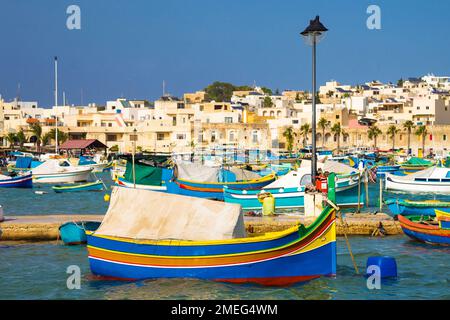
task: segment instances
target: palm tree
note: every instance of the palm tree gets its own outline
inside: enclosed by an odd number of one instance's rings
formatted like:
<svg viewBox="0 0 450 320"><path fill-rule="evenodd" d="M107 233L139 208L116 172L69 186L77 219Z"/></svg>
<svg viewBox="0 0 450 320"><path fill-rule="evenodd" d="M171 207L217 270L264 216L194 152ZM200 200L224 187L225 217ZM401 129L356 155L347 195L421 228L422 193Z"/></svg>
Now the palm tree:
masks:
<svg viewBox="0 0 450 320"><path fill-rule="evenodd" d="M422 157L424 157L425 153L425 142L426 136L428 133L427 129L425 125L420 125L422 126L419 126L415 132L415 133L417 136L422 138Z"/></svg>
<svg viewBox="0 0 450 320"><path fill-rule="evenodd" d="M42 136L41 141L41 146L43 147L45 146L50 142L51 138L51 134L52 133L48 132Z"/></svg>
<svg viewBox="0 0 450 320"><path fill-rule="evenodd" d="M350 135L349 134L349 133L343 130L342 130L341 134L344 140L345 143Z"/></svg>
<svg viewBox="0 0 450 320"><path fill-rule="evenodd" d="M336 136L337 146L337 151L339 154L340 148L340 137L343 131L340 123L338 122L331 127L331 132Z"/></svg>
<svg viewBox="0 0 450 320"><path fill-rule="evenodd" d="M330 126L330 122L326 119L322 117L321 117L318 123L318 127L322 130L322 147L324 147L325 143L325 130Z"/></svg>
<svg viewBox="0 0 450 320"><path fill-rule="evenodd" d="M392 148L393 152L395 148L395 138L396 134L401 130L399 129L398 129L396 125L390 125L387 131L388 136L392 139Z"/></svg>
<svg viewBox="0 0 450 320"><path fill-rule="evenodd" d="M22 149L24 144L27 140L27 139L23 130L22 128L17 134L16 137L18 144L19 142L20 149Z"/></svg>
<svg viewBox="0 0 450 320"><path fill-rule="evenodd" d="M68 134L58 129L57 128L58 136L58 145L59 145L65 142L68 138ZM51 139L56 140L56 129L54 128L48 132Z"/></svg>
<svg viewBox="0 0 450 320"><path fill-rule="evenodd" d="M308 135L311 130L310 124L308 123L304 123L300 128L300 135L304 136L303 137L303 146L305 147L308 142Z"/></svg>
<svg viewBox="0 0 450 320"><path fill-rule="evenodd" d="M42 128L40 124L38 123L34 123L30 125L32 133L36 138L36 151L40 152L40 147L42 140L43 136L42 132Z"/></svg>
<svg viewBox="0 0 450 320"><path fill-rule="evenodd" d="M291 126L287 128L286 129L283 133L283 135L286 139L287 145L287 150L290 152L292 152L293 148L294 137L296 134Z"/></svg>
<svg viewBox="0 0 450 320"><path fill-rule="evenodd" d="M413 121L409 120L407 120L407 121L403 123L403 128L407 131L408 137L408 141L407 146L408 148L407 151L408 156L410 152L410 141L412 130L415 126Z"/></svg>
<svg viewBox="0 0 450 320"><path fill-rule="evenodd" d="M371 126L368 131L368 137L371 141L373 138L374 142L374 146L376 149L377 145L377 137L383 132L376 126Z"/></svg>
<svg viewBox="0 0 450 320"><path fill-rule="evenodd" d="M15 133L11 132L7 134L5 138L6 138L6 139L9 143L9 147L12 148L12 147L17 141L17 137Z"/></svg>

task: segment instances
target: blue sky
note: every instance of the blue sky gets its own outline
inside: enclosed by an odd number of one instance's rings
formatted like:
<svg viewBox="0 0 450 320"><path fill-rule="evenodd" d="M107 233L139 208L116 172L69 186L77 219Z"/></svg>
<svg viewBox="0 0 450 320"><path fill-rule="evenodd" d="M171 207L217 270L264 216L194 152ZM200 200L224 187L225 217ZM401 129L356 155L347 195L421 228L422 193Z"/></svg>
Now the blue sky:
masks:
<svg viewBox="0 0 450 320"><path fill-rule="evenodd" d="M79 104L83 93L83 102L101 103L119 97L155 99L162 94L162 80L166 81L167 91L176 95L201 89L215 80L230 82L240 85L254 83L274 89L310 89L311 50L298 35L317 13L330 30L318 48L318 84L332 79L351 84L366 82L374 79L393 82L401 77L418 76L431 72L441 75L450 75L449 1L358 1L247 0L216 1L212 0L89 0L85 1L45 0L0 0L0 92L6 100L16 97L19 82L21 98L38 100L41 106L50 106L53 101L53 56L59 56L60 91L65 90L69 103ZM81 30L67 30L66 25L66 9L71 3L81 7ZM371 3L381 7L381 30L370 30L366 28L367 8Z"/></svg>

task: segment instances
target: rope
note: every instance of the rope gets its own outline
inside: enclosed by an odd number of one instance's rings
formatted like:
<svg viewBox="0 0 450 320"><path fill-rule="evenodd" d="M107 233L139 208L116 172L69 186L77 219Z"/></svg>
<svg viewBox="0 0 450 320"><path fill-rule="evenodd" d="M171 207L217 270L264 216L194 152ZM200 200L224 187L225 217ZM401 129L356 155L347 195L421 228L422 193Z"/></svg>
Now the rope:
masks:
<svg viewBox="0 0 450 320"><path fill-rule="evenodd" d="M351 248L350 243L348 239L346 230L347 226L346 222L344 225L344 220L342 216L342 212L338 210L338 214L340 218L341 223L343 227L344 235L346 242L352 261L356 274L359 275L359 271L353 254Z"/></svg>

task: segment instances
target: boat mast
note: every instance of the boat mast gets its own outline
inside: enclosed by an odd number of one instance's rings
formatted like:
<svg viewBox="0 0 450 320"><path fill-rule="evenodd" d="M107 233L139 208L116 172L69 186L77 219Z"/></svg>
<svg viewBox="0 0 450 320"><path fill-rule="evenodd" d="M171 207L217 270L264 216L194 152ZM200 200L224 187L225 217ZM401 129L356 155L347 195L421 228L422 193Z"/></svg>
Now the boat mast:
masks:
<svg viewBox="0 0 450 320"><path fill-rule="evenodd" d="M55 110L55 124L56 122L55 129L55 153L58 154L58 119L57 115L58 97L58 63L56 55L54 59L55 67Z"/></svg>

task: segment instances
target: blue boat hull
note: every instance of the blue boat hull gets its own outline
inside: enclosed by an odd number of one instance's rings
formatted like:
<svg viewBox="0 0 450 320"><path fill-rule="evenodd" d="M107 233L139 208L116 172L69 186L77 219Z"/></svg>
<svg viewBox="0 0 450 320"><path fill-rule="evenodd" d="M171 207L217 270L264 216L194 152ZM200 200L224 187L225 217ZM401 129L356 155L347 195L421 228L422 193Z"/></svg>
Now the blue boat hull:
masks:
<svg viewBox="0 0 450 320"><path fill-rule="evenodd" d="M4 180L0 180L0 188L32 188L32 176L30 173L29 175L16 177L10 179Z"/></svg>
<svg viewBox="0 0 450 320"><path fill-rule="evenodd" d="M59 188L57 187L52 189L57 193L77 192L86 191L102 191L103 189L103 184L101 183L97 183L99 184L85 185L80 185L79 187L63 188L65 187Z"/></svg>
<svg viewBox="0 0 450 320"><path fill-rule="evenodd" d="M408 206L404 205L401 203L393 202L395 203L388 203L387 205L392 214L396 215L400 214L404 216L414 216L418 215L431 216L435 216L435 210L440 210L446 212L450 212L450 207L442 207L436 206L422 207Z"/></svg>

